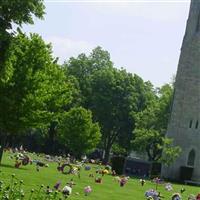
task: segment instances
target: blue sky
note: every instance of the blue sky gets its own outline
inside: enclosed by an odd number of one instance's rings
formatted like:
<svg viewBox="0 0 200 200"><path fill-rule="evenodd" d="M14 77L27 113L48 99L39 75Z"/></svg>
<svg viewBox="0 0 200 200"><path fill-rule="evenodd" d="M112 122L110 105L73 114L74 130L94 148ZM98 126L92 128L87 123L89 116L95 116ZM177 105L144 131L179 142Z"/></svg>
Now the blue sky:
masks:
<svg viewBox="0 0 200 200"><path fill-rule="evenodd" d="M40 34L46 42L52 42L54 55L60 57L60 63L72 56L76 56L83 52L88 53L98 45L110 52L112 60L117 68L123 67L129 72L135 73L142 77L145 81L150 80L156 86L160 86L171 81L172 76L176 74L181 45L185 29L189 8L189 1L161 1L126 1L94 1L92 2L80 1L50 0L45 0L46 10L45 21L36 20L34 26L24 26L25 32L36 32Z"/></svg>

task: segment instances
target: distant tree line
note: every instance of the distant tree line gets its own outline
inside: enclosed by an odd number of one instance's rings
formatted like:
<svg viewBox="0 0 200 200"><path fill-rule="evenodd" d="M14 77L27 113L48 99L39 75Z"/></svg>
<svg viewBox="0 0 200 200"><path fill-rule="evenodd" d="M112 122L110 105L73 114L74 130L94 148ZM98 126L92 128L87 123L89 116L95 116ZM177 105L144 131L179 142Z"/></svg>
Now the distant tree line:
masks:
<svg viewBox="0 0 200 200"><path fill-rule="evenodd" d="M97 148L104 150L103 159L105 163L109 161L110 153L127 155L132 150L147 153L149 160L154 161L161 159L161 155L165 150L166 159L163 155L162 159L167 163L171 162L169 158L173 160L173 155L178 155L179 147L172 147L172 140L165 138L165 134L169 117L173 91L173 87L170 83L156 89L149 81L145 82L142 78L135 74L128 73L125 69L120 69L116 68L110 58L110 54L100 47L96 47L88 56L84 53L71 58L61 65L58 64L58 58L53 58L51 45L45 43L39 35L34 33L29 35L24 34L20 28L23 23L32 24L34 16L42 19L44 14L44 5L42 0L13 1L5 0L0 0L0 114L0 158L2 155L3 147L7 145L14 147L22 144L27 150L45 152L51 154L65 153L69 152L78 157L84 154L88 154ZM11 27L15 24L15 28Z"/></svg>

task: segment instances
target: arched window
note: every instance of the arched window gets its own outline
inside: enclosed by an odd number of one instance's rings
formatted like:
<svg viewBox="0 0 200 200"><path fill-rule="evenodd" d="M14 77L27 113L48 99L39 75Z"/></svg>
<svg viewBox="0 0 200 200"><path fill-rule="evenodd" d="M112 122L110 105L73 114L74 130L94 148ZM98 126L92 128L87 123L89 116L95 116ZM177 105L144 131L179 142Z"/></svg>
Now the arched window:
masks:
<svg viewBox="0 0 200 200"><path fill-rule="evenodd" d="M192 166L194 166L195 158L195 152L193 148L190 152L189 152L187 165Z"/></svg>

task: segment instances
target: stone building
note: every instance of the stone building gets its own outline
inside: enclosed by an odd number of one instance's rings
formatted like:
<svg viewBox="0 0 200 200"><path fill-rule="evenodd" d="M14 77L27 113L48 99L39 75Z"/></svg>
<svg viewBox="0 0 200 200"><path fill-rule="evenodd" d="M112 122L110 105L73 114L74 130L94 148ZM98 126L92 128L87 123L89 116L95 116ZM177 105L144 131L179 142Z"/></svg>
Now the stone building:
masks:
<svg viewBox="0 0 200 200"><path fill-rule="evenodd" d="M200 0L192 0L191 2L188 20L187 23L186 30L182 45L176 78L172 109L171 115L168 126L167 133L167 137L174 138L174 144L179 146L182 148L182 152L176 161L169 167L163 166L162 169L162 176L166 178L175 179L177 180L180 179L180 169L184 167L187 168L187 167L192 169L192 180L200 180Z"/></svg>

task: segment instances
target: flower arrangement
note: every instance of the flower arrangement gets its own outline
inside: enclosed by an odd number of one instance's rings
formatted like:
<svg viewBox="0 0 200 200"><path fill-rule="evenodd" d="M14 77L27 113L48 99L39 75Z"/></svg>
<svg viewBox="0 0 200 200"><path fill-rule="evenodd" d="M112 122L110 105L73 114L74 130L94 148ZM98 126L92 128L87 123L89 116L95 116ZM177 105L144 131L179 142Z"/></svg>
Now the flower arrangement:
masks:
<svg viewBox="0 0 200 200"><path fill-rule="evenodd" d="M120 186L122 187L127 183L128 179L127 177L121 177L120 182Z"/></svg>
<svg viewBox="0 0 200 200"><path fill-rule="evenodd" d="M116 176L116 171L115 170L111 170L113 171L111 172L112 176Z"/></svg>
<svg viewBox="0 0 200 200"><path fill-rule="evenodd" d="M66 196L69 196L72 192L72 188L69 186L68 185L64 186L64 188L62 189L62 193Z"/></svg>
<svg viewBox="0 0 200 200"><path fill-rule="evenodd" d="M84 189L85 196L89 195L92 191L91 187L90 186L86 186Z"/></svg>
<svg viewBox="0 0 200 200"><path fill-rule="evenodd" d="M145 192L145 197L148 199L159 200L159 194L156 190L150 189L149 190Z"/></svg>
<svg viewBox="0 0 200 200"><path fill-rule="evenodd" d="M88 164L86 167L85 165L85 170L87 171L91 170L91 168Z"/></svg>
<svg viewBox="0 0 200 200"><path fill-rule="evenodd" d="M59 181L54 185L54 189L58 190L61 184L61 181Z"/></svg>
<svg viewBox="0 0 200 200"><path fill-rule="evenodd" d="M96 177L95 180L96 183L102 183L102 178L100 177Z"/></svg>
<svg viewBox="0 0 200 200"><path fill-rule="evenodd" d="M200 200L200 192L198 195L197 193L196 200Z"/></svg>
<svg viewBox="0 0 200 200"><path fill-rule="evenodd" d="M102 175L107 174L109 174L109 171L107 169L103 169L105 170L102 170Z"/></svg>
<svg viewBox="0 0 200 200"><path fill-rule="evenodd" d="M174 190L173 189L172 184L171 183L167 183L166 185L165 183L165 190L170 191Z"/></svg>
<svg viewBox="0 0 200 200"><path fill-rule="evenodd" d="M158 189L158 185L163 184L165 182L163 180L158 177L157 177L153 179L153 181L156 185L156 189L155 187L156 191Z"/></svg>
<svg viewBox="0 0 200 200"><path fill-rule="evenodd" d="M145 180L144 179L140 179L141 186L144 186L145 182Z"/></svg>
<svg viewBox="0 0 200 200"><path fill-rule="evenodd" d="M163 182L163 180L158 177L157 177L153 179L153 182L157 184L162 184Z"/></svg>

